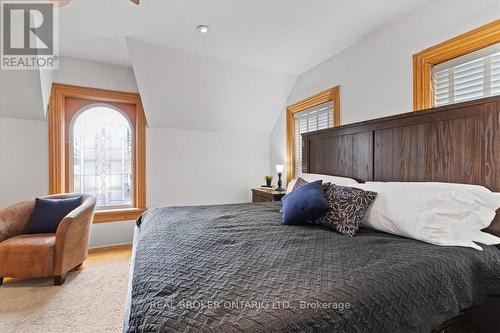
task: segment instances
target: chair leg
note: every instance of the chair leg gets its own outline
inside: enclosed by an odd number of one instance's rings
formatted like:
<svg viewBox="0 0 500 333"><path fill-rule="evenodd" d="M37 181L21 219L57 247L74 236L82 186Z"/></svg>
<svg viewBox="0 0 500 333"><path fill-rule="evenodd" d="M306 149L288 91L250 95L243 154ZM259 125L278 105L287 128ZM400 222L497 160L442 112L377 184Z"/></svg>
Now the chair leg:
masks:
<svg viewBox="0 0 500 333"><path fill-rule="evenodd" d="M64 284L66 276L66 272L65 274L58 276L54 276L54 284L55 286L59 286L63 284Z"/></svg>
<svg viewBox="0 0 500 333"><path fill-rule="evenodd" d="M72 271L78 270L82 269L83 265L83 262L81 263L72 269Z"/></svg>

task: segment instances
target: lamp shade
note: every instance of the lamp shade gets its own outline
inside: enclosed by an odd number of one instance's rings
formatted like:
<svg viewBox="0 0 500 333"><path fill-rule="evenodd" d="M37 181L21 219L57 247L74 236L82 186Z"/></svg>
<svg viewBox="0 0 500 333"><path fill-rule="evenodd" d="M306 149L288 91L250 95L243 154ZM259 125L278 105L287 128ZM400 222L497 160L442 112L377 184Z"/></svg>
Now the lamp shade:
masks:
<svg viewBox="0 0 500 333"><path fill-rule="evenodd" d="M279 173L283 173L284 169L284 166L282 165L277 164L276 167L276 172Z"/></svg>

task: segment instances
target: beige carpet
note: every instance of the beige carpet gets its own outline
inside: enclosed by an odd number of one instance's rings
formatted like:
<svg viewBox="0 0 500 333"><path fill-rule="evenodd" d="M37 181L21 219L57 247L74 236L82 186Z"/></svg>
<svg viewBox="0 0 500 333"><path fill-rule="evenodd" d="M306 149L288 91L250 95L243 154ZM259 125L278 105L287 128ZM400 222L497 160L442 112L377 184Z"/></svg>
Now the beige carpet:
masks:
<svg viewBox="0 0 500 333"><path fill-rule="evenodd" d="M52 279L38 279L19 281L15 280L7 281L0 288L0 333L21 332L25 333L34 332L56 332L60 333L69 332L121 332L126 300L128 273L129 268L127 260L95 265L84 265L83 269L69 273L63 286L53 286Z"/></svg>

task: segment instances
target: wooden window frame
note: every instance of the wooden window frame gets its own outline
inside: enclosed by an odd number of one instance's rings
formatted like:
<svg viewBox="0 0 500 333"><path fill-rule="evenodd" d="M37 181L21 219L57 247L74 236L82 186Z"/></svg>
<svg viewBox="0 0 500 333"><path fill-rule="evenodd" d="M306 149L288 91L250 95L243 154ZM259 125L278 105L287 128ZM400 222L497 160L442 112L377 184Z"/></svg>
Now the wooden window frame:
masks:
<svg viewBox="0 0 500 333"><path fill-rule="evenodd" d="M331 101L333 102L333 126L337 128L340 124L340 86L338 85L320 92L316 94L291 105L286 108L286 136L287 158L287 183L295 177L295 131L294 114L315 106Z"/></svg>
<svg viewBox="0 0 500 333"><path fill-rule="evenodd" d="M413 104L414 112L433 107L432 73L431 72L433 66L484 48L500 42L500 19L495 21L426 49L414 55L413 56Z"/></svg>
<svg viewBox="0 0 500 333"><path fill-rule="evenodd" d="M138 218L146 209L146 121L140 95L136 93L118 91L54 83L52 87L51 97L48 112L49 134L49 194L64 193L69 192L69 171L66 166L69 153L66 148L66 120L65 99L69 97L97 101L105 103L119 103L135 105L135 125L132 129L134 137L134 145L132 154L133 178L132 208L106 209L96 210L93 223L109 222L131 220Z"/></svg>

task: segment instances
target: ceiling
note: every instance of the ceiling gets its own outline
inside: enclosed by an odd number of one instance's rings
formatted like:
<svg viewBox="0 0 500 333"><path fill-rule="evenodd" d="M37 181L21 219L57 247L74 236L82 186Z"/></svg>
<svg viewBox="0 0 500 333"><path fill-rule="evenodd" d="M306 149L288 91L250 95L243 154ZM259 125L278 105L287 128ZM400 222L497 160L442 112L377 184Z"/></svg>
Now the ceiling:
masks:
<svg viewBox="0 0 500 333"><path fill-rule="evenodd" d="M249 66L277 72L300 74L353 44L374 30L405 15L425 2L412 0L404 1L199 1L176 1L142 0L139 7L126 0L72 0L70 4L60 9L60 55L69 57L80 58L119 65L132 66L125 37L132 38L177 49L185 50ZM199 24L209 25L211 29L207 35L202 35L194 29Z"/></svg>
<svg viewBox="0 0 500 333"><path fill-rule="evenodd" d="M295 82L295 75L262 70L186 51L128 38L127 40L136 79L141 95L149 126L154 127L229 132L248 132L269 134Z"/></svg>

